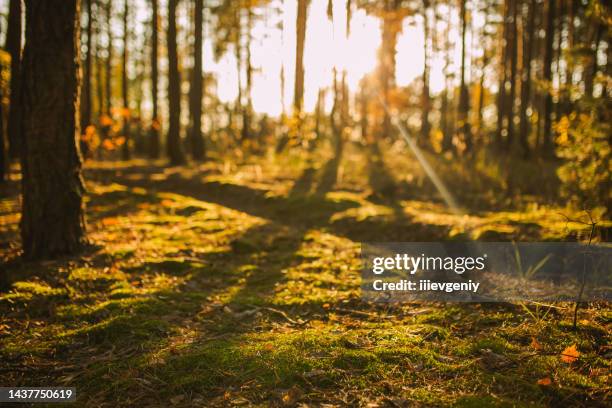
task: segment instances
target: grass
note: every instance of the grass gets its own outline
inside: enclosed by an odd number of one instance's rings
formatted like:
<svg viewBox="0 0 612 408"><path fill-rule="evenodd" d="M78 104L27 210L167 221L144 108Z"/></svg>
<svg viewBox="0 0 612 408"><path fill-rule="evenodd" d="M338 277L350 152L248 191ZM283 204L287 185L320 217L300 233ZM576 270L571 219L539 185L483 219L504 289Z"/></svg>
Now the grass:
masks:
<svg viewBox="0 0 612 408"><path fill-rule="evenodd" d="M285 406L330 404L337 406L605 406L609 404L610 326L612 314L608 305L594 304L581 311L578 331L571 330L571 308L561 305L537 320L519 305L418 303L401 305L368 304L359 299L359 242L372 240L403 241L479 238L545 240L579 236L558 213L569 211L543 203L536 208L480 208L463 217L450 213L431 192L425 182L412 184L395 179L391 174L410 175L381 153L373 172L361 150L349 145L339 163L320 150L307 160L295 155L254 159L240 164L212 162L202 166L171 168L134 161L127 163L91 163L87 166L89 238L97 245L78 257L42 263L25 263L18 261L16 198L9 193L0 208L4 288L0 294L0 384L16 386L53 385L76 386L79 406ZM566 347L576 344L581 356L573 363L562 362L560 355Z"/></svg>

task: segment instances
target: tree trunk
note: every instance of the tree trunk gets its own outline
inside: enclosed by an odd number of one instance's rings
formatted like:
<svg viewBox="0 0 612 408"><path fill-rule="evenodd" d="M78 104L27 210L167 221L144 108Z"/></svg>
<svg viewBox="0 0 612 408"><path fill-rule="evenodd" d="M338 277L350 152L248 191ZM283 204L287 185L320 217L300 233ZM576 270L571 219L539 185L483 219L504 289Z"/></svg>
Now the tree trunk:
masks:
<svg viewBox="0 0 612 408"><path fill-rule="evenodd" d="M185 163L185 158L181 147L180 128L181 104L181 83L178 60L176 36L177 32L176 21L176 12L178 0L168 0L168 27L167 38L168 60L169 69L168 74L168 81L169 125L167 141L167 150L168 156L172 165L179 165Z"/></svg>
<svg viewBox="0 0 612 408"><path fill-rule="evenodd" d="M395 75L396 61L395 57L397 38L401 24L401 19L394 15L399 5L399 1L395 0L384 0L384 15L382 19L382 41L379 53L379 80L382 98L387 108L390 108L390 92L395 84ZM386 137L390 136L391 126L391 120L387 109L385 109L383 114L382 131L382 135Z"/></svg>
<svg viewBox="0 0 612 408"><path fill-rule="evenodd" d="M507 73L508 50L509 44L509 22L508 24L510 8L509 3L514 0L505 0L504 4L501 47L502 53L500 61L500 79L497 100L497 131L495 135L495 143L497 147L501 147L502 145L505 130L506 108L506 95Z"/></svg>
<svg viewBox="0 0 612 408"><path fill-rule="evenodd" d="M6 180L9 173L9 165L7 145L5 132L4 121L4 105L0 102L0 185ZM0 101L4 98L4 90L3 87L0 91ZM0 78L3 74L4 67L0 65Z"/></svg>
<svg viewBox="0 0 612 408"><path fill-rule="evenodd" d="M190 133L190 137L192 153L194 159L200 161L205 158L205 147L201 127L203 87L202 74L203 65L202 44L203 39L202 35L203 23L203 0L195 0L194 15L194 26L195 30L194 45L194 55L193 76L190 91L191 124Z"/></svg>
<svg viewBox="0 0 612 408"><path fill-rule="evenodd" d="M128 90L128 75L127 71L128 53L128 22L129 6L128 4L129 0L124 0L123 27L123 44L122 67L122 107L121 114L123 121L123 126L122 135L124 138L124 142L122 148L122 160L130 160L131 156L130 149L130 128L129 124L131 113L129 109Z"/></svg>
<svg viewBox="0 0 612 408"><path fill-rule="evenodd" d="M158 0L152 0L152 8L151 25L152 29L151 48L151 74L152 96L152 119L149 134L149 138L150 142L149 151L150 158L154 159L158 159L160 155L160 130L161 124L159 115L158 100L158 83L159 79L158 64L159 30L159 13Z"/></svg>
<svg viewBox="0 0 612 408"><path fill-rule="evenodd" d="M309 2L309 0L298 0L297 10L296 31L296 57L295 76L294 99L294 114L300 117L303 106L304 80L304 68L303 61L305 44L306 26L307 13Z"/></svg>
<svg viewBox="0 0 612 408"><path fill-rule="evenodd" d="M466 0L460 0L461 26L461 45L462 49L461 54L460 85L459 117L459 123L464 143L468 152L472 150L472 138L469 120L469 91L465 80L466 60L466 45L465 40L467 27L466 8Z"/></svg>
<svg viewBox="0 0 612 408"><path fill-rule="evenodd" d="M604 26L598 21L592 21L591 38L590 37L588 47L590 51L588 58L588 61L585 65L585 96L592 97L594 89L594 82L599 68L598 67L597 55L599 50L599 44L604 31Z"/></svg>
<svg viewBox="0 0 612 408"><path fill-rule="evenodd" d="M22 105L20 99L20 75L21 53L22 11L21 0L10 0L8 24L6 38L6 49L11 57L10 97L8 121L7 129L9 148L9 154L11 158L16 158L20 157L22 133L21 123L22 113Z"/></svg>
<svg viewBox="0 0 612 408"><path fill-rule="evenodd" d="M78 72L79 50L79 0L26 0L26 44L23 56L23 85L22 89L24 136L22 163L23 178L22 185L23 194L21 228L24 256L31 259L40 259L75 253L85 243L85 224L83 208L83 198L84 188L81 176L81 159L77 142L79 135L79 76Z"/></svg>
<svg viewBox="0 0 612 408"><path fill-rule="evenodd" d="M440 115L440 127L443 134L442 147L442 151L447 152L452 150L452 133L450 129L449 112L449 107L450 103L449 98L449 91L452 87L450 79L451 49L451 21L450 16L448 16L445 23L445 59L443 71L445 78L445 86L443 91Z"/></svg>
<svg viewBox="0 0 612 408"><path fill-rule="evenodd" d="M429 5L429 0L423 0L423 21L424 43L424 64L422 78L422 98L421 135L421 140L424 144L428 142L430 129L429 115L431 106L429 87L429 43L430 39L428 13Z"/></svg>
<svg viewBox="0 0 612 408"><path fill-rule="evenodd" d="M510 93L507 108L507 147L512 148L514 141L514 120L516 100L517 85L518 49L518 0L513 0L510 2L511 6L511 20L509 44L510 46Z"/></svg>
<svg viewBox="0 0 612 408"><path fill-rule="evenodd" d="M87 10L87 16L86 37L87 35L86 45L85 66L83 72L83 79L81 101L81 118L80 125L82 134L86 132L87 127L92 124L91 94L92 58L92 25L93 20L92 5L92 0L86 0L85 2ZM83 149L83 154L87 157L87 152Z"/></svg>
<svg viewBox="0 0 612 408"><path fill-rule="evenodd" d="M97 112L98 120L103 115L104 111L104 80L103 75L104 71L103 66L103 62L100 57L102 53L102 48L100 42L101 36L101 32L100 23L96 20L95 35L95 48L96 52L95 57L96 79L97 108ZM99 2L96 5L96 10L99 11Z"/></svg>
<svg viewBox="0 0 612 408"><path fill-rule="evenodd" d="M553 52L554 30L556 0L548 0L546 29L545 34L545 52L543 66L543 78L546 87L544 103L543 122L542 136L543 140L542 151L543 155L549 157L554 155L552 143L552 110L553 106L552 93L552 64Z"/></svg>
<svg viewBox="0 0 612 408"><path fill-rule="evenodd" d="M253 21L253 13L250 6L246 10L247 16L246 39L245 47L246 51L245 61L246 65L246 85L245 89L246 103L243 109L243 113L242 118L243 120L241 132L241 140L244 141L250 138L251 132L252 108L252 84L253 68L251 58L252 27Z"/></svg>
<svg viewBox="0 0 612 408"><path fill-rule="evenodd" d="M523 43L523 53L522 74L520 120L520 139L523 156L528 157L530 148L528 140L530 129L529 122L529 118L527 114L530 105L531 95L531 70L533 43L533 39L535 28L535 14L536 0L529 0L527 15L527 22L526 29L522 31L524 36Z"/></svg>
<svg viewBox="0 0 612 408"><path fill-rule="evenodd" d="M106 75L105 81L106 91L106 102L105 113L110 117L112 117L111 109L112 105L112 68L113 48L112 44L113 40L112 35L112 0L107 0L106 15L107 44Z"/></svg>

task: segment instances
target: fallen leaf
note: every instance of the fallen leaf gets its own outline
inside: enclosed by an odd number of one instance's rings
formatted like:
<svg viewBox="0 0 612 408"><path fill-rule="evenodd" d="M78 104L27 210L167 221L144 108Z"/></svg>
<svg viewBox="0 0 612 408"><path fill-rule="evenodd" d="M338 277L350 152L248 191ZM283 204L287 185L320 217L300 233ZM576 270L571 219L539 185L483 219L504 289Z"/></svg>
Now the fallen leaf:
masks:
<svg viewBox="0 0 612 408"><path fill-rule="evenodd" d="M115 218L106 218L102 220L102 224L106 226L109 226L116 225L120 222Z"/></svg>
<svg viewBox="0 0 612 408"><path fill-rule="evenodd" d="M577 349L575 343L574 345L567 347L561 354L561 360L566 363L570 364L579 359L580 353Z"/></svg>
<svg viewBox="0 0 612 408"><path fill-rule="evenodd" d="M301 396L302 392L301 391L298 387L295 386L285 392L282 397L282 401L283 405L290 406L295 405Z"/></svg>
<svg viewBox="0 0 612 408"><path fill-rule="evenodd" d="M530 344L531 347L536 350L540 350L542 349L542 345L539 343L535 337L532 337L532 340Z"/></svg>
<svg viewBox="0 0 612 408"><path fill-rule="evenodd" d="M548 386L552 384L552 379L551 381L550 377L544 377L546 378L542 378L538 380L537 379L537 384L540 385Z"/></svg>

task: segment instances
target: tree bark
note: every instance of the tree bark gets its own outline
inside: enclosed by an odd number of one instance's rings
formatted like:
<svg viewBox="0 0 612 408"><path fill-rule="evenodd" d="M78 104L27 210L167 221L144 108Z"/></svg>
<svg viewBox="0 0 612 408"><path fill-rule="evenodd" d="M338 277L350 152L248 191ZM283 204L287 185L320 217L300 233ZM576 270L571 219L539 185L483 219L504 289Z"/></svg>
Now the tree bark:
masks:
<svg viewBox="0 0 612 408"><path fill-rule="evenodd" d="M429 86L429 43L430 39L428 14L429 4L429 0L423 0L423 21L424 43L424 64L422 78L422 96L421 135L421 139L422 143L427 143L429 138L430 126L429 117L431 106Z"/></svg>
<svg viewBox="0 0 612 408"><path fill-rule="evenodd" d="M521 95L520 128L520 139L523 156L527 157L530 151L528 139L530 130L529 119L527 112L530 106L531 94L531 70L533 43L533 39L535 28L535 14L536 0L529 0L527 15L527 23L526 28L523 33L524 37L523 50L522 76Z"/></svg>
<svg viewBox="0 0 612 408"><path fill-rule="evenodd" d="M542 138L543 138L542 151L543 155L549 157L554 155L552 143L552 110L553 106L552 93L552 66L553 52L554 30L556 0L548 0L545 42L545 52L543 66L543 78L546 87L544 103L543 121Z"/></svg>
<svg viewBox="0 0 612 408"><path fill-rule="evenodd" d="M159 30L159 13L158 0L151 0L152 4L152 9L151 24L152 28L151 49L151 65L152 119L149 134L150 145L149 148L149 154L150 158L155 159L159 158L160 154L160 121L158 103L158 83L159 79L158 64Z"/></svg>
<svg viewBox="0 0 612 408"><path fill-rule="evenodd" d="M92 0L85 0L87 16L86 37L87 35L86 44L86 52L84 64L81 103L81 120L80 124L82 133L85 133L87 127L92 124L91 93L92 59L92 25L93 20L92 5ZM86 155L86 151L82 153Z"/></svg>
<svg viewBox="0 0 612 408"><path fill-rule="evenodd" d="M203 86L202 75L203 61L202 50L203 4L203 0L195 0L194 15L194 26L195 30L194 45L194 57L193 76L191 84L190 94L191 122L190 137L192 153L194 159L200 161L205 158L205 147L204 140L201 129Z"/></svg>
<svg viewBox="0 0 612 408"><path fill-rule="evenodd" d="M122 160L130 160L131 156L130 147L130 126L129 128L130 115L128 93L128 75L127 71L128 55L128 22L129 6L128 4L129 0L124 0L123 27L123 44L122 67L122 109L121 114L123 121L123 128L122 135L124 138L124 142L122 148Z"/></svg>
<svg viewBox="0 0 612 408"><path fill-rule="evenodd" d="M298 0L296 26L296 57L295 76L294 99L294 114L300 116L303 106L304 80L304 67L303 62L305 43L306 27L307 11L309 3L309 0Z"/></svg>
<svg viewBox="0 0 612 408"><path fill-rule="evenodd" d="M508 61L509 33L509 22L508 24L510 8L509 3L514 0L505 0L503 10L502 37L501 45L502 53L500 61L500 77L499 88L497 98L497 130L495 136L495 143L497 147L501 147L505 130L506 108L507 61Z"/></svg>
<svg viewBox="0 0 612 408"><path fill-rule="evenodd" d="M243 109L242 120L241 139L243 142L249 138L251 134L251 126L253 109L252 102L252 84L253 70L251 50L253 17L253 13L250 6L246 6L246 11L247 15L245 51L246 50L245 62L246 78L245 91L246 103Z"/></svg>
<svg viewBox="0 0 612 408"><path fill-rule="evenodd" d="M22 76L23 82L22 90L24 135L22 162L22 188L23 192L21 228L24 256L31 259L41 259L76 253L85 242L85 224L83 208L84 185L81 176L81 159L77 142L79 135L79 20L79 0L26 0L26 44L23 56Z"/></svg>
<svg viewBox="0 0 612 408"><path fill-rule="evenodd" d="M443 134L442 147L442 151L447 152L451 151L453 146L452 143L452 135L449 117L449 107L450 103L449 99L449 91L452 87L450 78L451 50L451 19L449 15L445 22L445 61L443 71L445 78L445 86L443 91L440 115L440 127Z"/></svg>
<svg viewBox="0 0 612 408"><path fill-rule="evenodd" d="M172 165L179 165L185 163L185 158L181 147L180 128L181 104L181 91L180 87L181 83L178 61L176 33L177 35L176 18L176 12L178 0L168 0L168 30L167 35L168 63L169 67L168 76L169 120L169 125L167 141L167 148L168 156Z"/></svg>
<svg viewBox="0 0 612 408"><path fill-rule="evenodd" d="M106 69L105 73L106 75L105 81L106 91L106 101L105 114L112 118L111 107L112 109L112 68L113 48L112 44L113 40L112 35L112 25L111 21L112 17L112 0L107 0L106 15L107 44L107 48Z"/></svg>
<svg viewBox="0 0 612 408"><path fill-rule="evenodd" d="M461 26L461 44L462 48L461 55L460 84L459 118L459 123L463 139L466 146L466 151L471 151L472 147L472 138L469 120L469 91L465 80L466 60L466 45L465 40L467 27L466 8L466 0L460 0Z"/></svg>
<svg viewBox="0 0 612 408"><path fill-rule="evenodd" d="M22 137L21 119L22 117L22 108L20 98L20 74L21 55L22 9L21 0L10 0L8 23L5 48L11 57L10 99L9 111L7 128L9 148L9 156L16 159L20 156Z"/></svg>
<svg viewBox="0 0 612 408"><path fill-rule="evenodd" d="M9 169L8 152L5 132L4 121L4 106L0 101L0 185L7 179ZM0 100L4 98L4 89L0 89ZM4 75L3 74L4 67L0 65L0 76Z"/></svg>
<svg viewBox="0 0 612 408"><path fill-rule="evenodd" d="M517 85L518 51L518 0L513 0L510 2L511 6L511 20L509 44L510 46L510 90L509 99L507 107L507 139L506 141L508 148L511 148L514 142L514 126Z"/></svg>

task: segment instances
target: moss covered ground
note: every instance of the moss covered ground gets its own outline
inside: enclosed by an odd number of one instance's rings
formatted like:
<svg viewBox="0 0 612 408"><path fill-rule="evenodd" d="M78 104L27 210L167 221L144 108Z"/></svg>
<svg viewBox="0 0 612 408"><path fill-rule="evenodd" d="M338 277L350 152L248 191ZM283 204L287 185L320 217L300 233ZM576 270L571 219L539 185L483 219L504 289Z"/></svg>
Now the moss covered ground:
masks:
<svg viewBox="0 0 612 408"><path fill-rule="evenodd" d="M17 177L4 189L0 209L0 255L2 259L2 288L0 294L0 386L76 386L79 406L362 406L373 407L434 406L479 407L610 406L610 338L611 310L608 304L589 304L580 312L577 331L572 328L573 305L415 303L387 305L362 302L359 295L360 242L374 241L495 240L584 240L589 228L566 220L582 216L557 205L505 194L501 175L482 167L459 170L451 161L436 166L467 214L458 216L444 205L410 156L404 157L390 145L382 149L364 149L348 144L340 157L330 157L329 149L240 160L218 159L202 165L168 167L143 161L91 163L86 165L88 232L92 244L80 256L30 264L19 259ZM575 345L578 357L564 358L563 351Z"/></svg>

